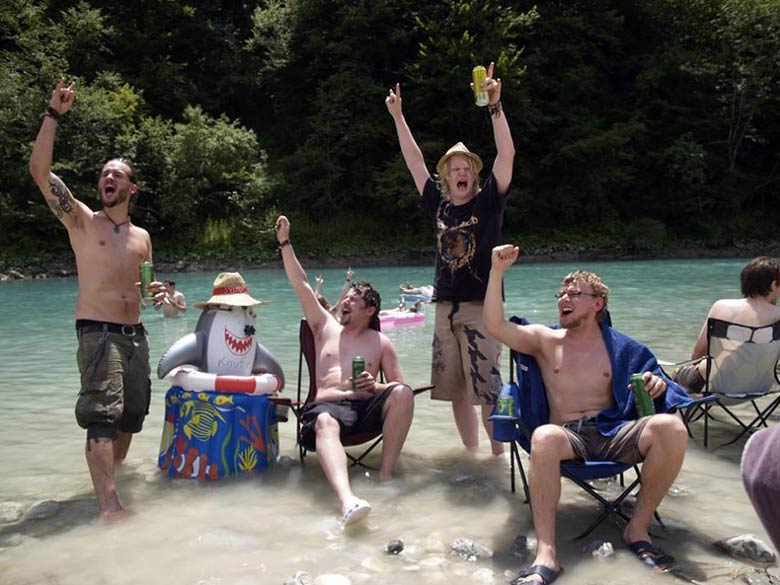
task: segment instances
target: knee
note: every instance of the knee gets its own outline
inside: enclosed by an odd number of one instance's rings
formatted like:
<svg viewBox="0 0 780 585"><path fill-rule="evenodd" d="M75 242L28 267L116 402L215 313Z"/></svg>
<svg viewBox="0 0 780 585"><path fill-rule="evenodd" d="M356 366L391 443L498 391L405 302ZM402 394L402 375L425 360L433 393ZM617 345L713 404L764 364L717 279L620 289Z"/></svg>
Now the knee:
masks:
<svg viewBox="0 0 780 585"><path fill-rule="evenodd" d="M688 437L686 428L681 418L671 414L659 414L650 418L648 425L654 439L665 443L671 446L682 448L684 450L687 445Z"/></svg>
<svg viewBox="0 0 780 585"><path fill-rule="evenodd" d="M387 399L388 403L392 406L400 407L413 410L414 404L414 395L411 387L405 384L397 384L391 391Z"/></svg>
<svg viewBox="0 0 780 585"><path fill-rule="evenodd" d="M334 434L338 435L340 432L339 422L327 413L320 413L317 417L314 427L315 433L318 436L330 434Z"/></svg>
<svg viewBox="0 0 780 585"><path fill-rule="evenodd" d="M560 461L569 442L565 432L560 426L551 424L547 424L537 427L534 431L531 438L531 457L537 459L541 457L547 458L552 457L557 457Z"/></svg>

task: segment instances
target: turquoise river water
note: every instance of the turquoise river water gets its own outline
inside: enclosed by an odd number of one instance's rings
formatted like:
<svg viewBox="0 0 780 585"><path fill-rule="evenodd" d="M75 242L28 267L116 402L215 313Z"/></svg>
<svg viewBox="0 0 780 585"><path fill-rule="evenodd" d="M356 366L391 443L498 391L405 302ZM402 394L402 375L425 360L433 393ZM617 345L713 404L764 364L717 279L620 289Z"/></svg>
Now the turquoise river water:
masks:
<svg viewBox="0 0 780 585"><path fill-rule="evenodd" d="M0 434L1 445L0 504L28 506L42 499L60 502L59 510L49 518L0 523L0 584L117 585L143 583L176 585L217 584L281 584L302 570L312 577L337 572L356 584L504 583L524 562L510 551L517 535L534 536L530 514L520 495L509 492L509 463L492 458L483 432L480 454L467 456L460 446L448 404L417 397L414 423L392 483L378 483L374 472L351 469L354 490L375 507L365 524L343 532L338 526L338 506L313 455L302 466L297 460L294 422L280 424L281 463L261 474L209 483L169 479L156 468L167 381L154 379L151 411L142 433L135 438L126 465L117 473L120 497L133 514L126 521L107 525L97 522L97 508L83 455L84 433L74 421L73 408L79 384L73 316L77 287L76 279L0 283ZM745 259L524 264L511 267L506 278L506 313L546 324L557 320L555 293L562 275L579 266L599 272L611 288L610 306L615 326L649 345L662 360L677 361L687 358L710 304L718 298L739 296L739 274ZM696 432L675 487L659 508L668 529L655 528L659 543L679 559L683 574L698 582L733 583L754 568L711 547L715 540L749 532L769 542L743 490L738 468L742 443L729 448L704 450ZM558 582L636 584L679 581L676 576L651 574L620 543L620 530L610 519L582 543L570 540L597 513L592 504L565 482L558 519L561 562L567 571ZM257 309L259 340L281 361L288 383L284 393L295 395L299 305L280 269L245 271L251 294L274 303ZM419 385L428 379L434 308L429 306L424 324L391 329L387 333L397 346L405 379ZM431 284L431 267L386 267L357 270L356 276L374 282L389 309L397 303L399 283ZM200 311L190 308L183 317L167 320L150 310L143 317L151 339L153 372L164 349L194 328ZM215 273L175 274L178 289L192 302L209 298ZM495 551L491 559L468 561L448 553L449 543L463 536ZM345 271L309 267L309 276L323 275L325 295L336 297ZM612 541L617 554L607 559L596 558L582 548L596 539ZM407 547L400 556L385 555L384 544L399 537Z"/></svg>

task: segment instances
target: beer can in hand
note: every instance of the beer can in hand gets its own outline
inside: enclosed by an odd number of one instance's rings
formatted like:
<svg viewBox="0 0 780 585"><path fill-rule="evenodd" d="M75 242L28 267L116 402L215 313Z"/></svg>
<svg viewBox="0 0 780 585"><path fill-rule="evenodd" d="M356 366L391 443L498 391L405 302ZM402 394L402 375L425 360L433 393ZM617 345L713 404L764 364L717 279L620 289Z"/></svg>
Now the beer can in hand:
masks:
<svg viewBox="0 0 780 585"><path fill-rule="evenodd" d="M486 67L479 65L473 68L472 75L473 88L475 100L475 104L478 106L483 107L488 105L489 101L488 93L482 89L482 85L486 79Z"/></svg>
<svg viewBox="0 0 780 585"><path fill-rule="evenodd" d="M357 379L360 375L365 369L366 365L364 357L356 356L358 357L353 358L352 365L352 389L355 390L357 389Z"/></svg>
<svg viewBox="0 0 780 585"><path fill-rule="evenodd" d="M655 408L653 400L645 388L645 382L642 373L636 373L631 375L630 380L632 391L634 395L636 408L639 418L655 414Z"/></svg>
<svg viewBox="0 0 780 585"><path fill-rule="evenodd" d="M154 266L152 262L143 262L140 266L140 286L142 298L145 300L152 300L155 296L146 290L147 285L155 280Z"/></svg>

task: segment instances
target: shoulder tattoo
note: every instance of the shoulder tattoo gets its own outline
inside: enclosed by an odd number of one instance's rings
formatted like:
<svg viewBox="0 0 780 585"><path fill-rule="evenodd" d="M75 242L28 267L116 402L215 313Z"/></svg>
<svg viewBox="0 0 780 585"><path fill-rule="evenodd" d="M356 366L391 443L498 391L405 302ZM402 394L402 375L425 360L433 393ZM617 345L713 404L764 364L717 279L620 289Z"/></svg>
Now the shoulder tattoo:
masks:
<svg viewBox="0 0 780 585"><path fill-rule="evenodd" d="M57 199L47 198L47 204L59 220L64 214L69 214L74 212L74 208L75 202L72 195L64 183L58 178L54 177L49 179L49 185L50 193Z"/></svg>

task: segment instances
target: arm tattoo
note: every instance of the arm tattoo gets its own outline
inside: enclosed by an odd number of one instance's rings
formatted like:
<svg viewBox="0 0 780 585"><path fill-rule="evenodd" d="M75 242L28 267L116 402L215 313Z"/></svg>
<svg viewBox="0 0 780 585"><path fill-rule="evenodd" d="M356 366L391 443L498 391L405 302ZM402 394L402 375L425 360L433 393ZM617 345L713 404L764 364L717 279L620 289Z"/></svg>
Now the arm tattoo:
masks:
<svg viewBox="0 0 780 585"><path fill-rule="evenodd" d="M58 178L49 178L50 193L56 197L56 201L47 197L47 203L58 219L62 219L63 213L74 213L74 200L66 185Z"/></svg>

